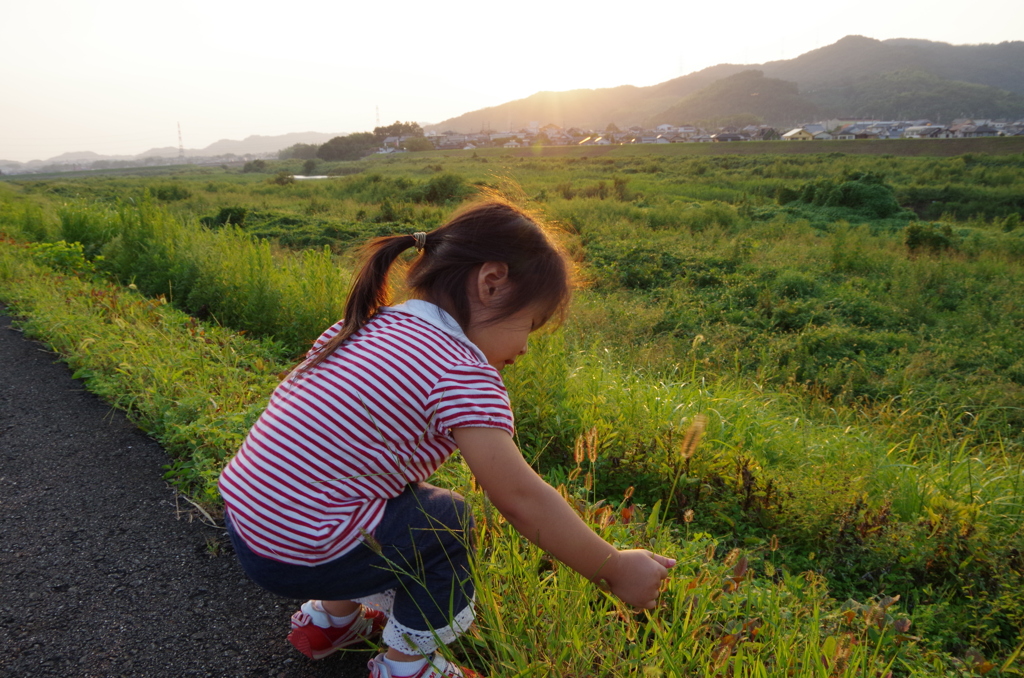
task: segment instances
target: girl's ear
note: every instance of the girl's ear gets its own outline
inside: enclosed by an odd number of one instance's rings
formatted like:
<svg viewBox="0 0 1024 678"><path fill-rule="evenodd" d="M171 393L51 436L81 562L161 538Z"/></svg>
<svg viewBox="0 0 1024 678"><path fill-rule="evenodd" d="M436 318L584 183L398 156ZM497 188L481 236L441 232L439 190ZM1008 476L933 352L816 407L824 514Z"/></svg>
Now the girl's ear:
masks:
<svg viewBox="0 0 1024 678"><path fill-rule="evenodd" d="M504 294L508 292L510 285L510 281L508 273L508 265L503 262L485 262L478 270L475 279L476 296L481 304L486 307L491 306L503 298Z"/></svg>

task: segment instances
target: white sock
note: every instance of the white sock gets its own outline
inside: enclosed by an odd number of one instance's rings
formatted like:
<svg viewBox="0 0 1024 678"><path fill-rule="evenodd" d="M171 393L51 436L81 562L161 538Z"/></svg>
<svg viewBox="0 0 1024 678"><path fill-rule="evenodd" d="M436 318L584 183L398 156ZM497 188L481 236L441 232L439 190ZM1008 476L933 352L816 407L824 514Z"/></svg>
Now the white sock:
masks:
<svg viewBox="0 0 1024 678"><path fill-rule="evenodd" d="M330 614L323 608L322 601L313 601L314 608L324 613L327 617L331 626L338 627L343 627L348 625L355 621L361 610L361 608L357 608L354 612L346 616L338 617Z"/></svg>
<svg viewBox="0 0 1024 678"><path fill-rule="evenodd" d="M342 627L347 626L356 620L360 613L360 609L358 609L349 615L342 617L337 617L328 613L327 613L332 626L337 627Z"/></svg>
<svg viewBox="0 0 1024 678"><path fill-rule="evenodd" d="M414 675L422 669L427 663L427 658L424 657L418 660L408 661L400 661L392 660L384 656L382 659L389 670L393 678L405 678Z"/></svg>

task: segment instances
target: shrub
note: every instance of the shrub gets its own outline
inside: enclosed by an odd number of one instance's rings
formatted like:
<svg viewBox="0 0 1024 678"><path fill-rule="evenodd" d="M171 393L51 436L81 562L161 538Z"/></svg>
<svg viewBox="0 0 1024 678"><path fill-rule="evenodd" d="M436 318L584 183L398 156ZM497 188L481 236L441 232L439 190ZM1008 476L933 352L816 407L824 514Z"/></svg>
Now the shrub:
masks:
<svg viewBox="0 0 1024 678"><path fill-rule="evenodd" d="M152 193L155 198L164 201L177 201L189 199L192 195L191 191L185 187L175 184L159 186L152 189Z"/></svg>
<svg viewBox="0 0 1024 678"><path fill-rule="evenodd" d="M35 243L29 246L29 251L36 262L62 272L73 274L92 274L96 272L95 264L86 258L82 244L78 242L69 243L62 240L55 243Z"/></svg>
<svg viewBox="0 0 1024 678"><path fill-rule="evenodd" d="M668 286L683 273L681 258L669 252L662 251L643 245L632 245L601 246L595 245L590 249L595 265L605 277L628 289L647 290Z"/></svg>
<svg viewBox="0 0 1024 678"><path fill-rule="evenodd" d="M239 206L222 207L215 216L209 216L201 218L200 222L208 227L229 225L243 226L249 213L247 208Z"/></svg>
<svg viewBox="0 0 1024 678"><path fill-rule="evenodd" d="M413 192L414 199L418 202L425 202L436 205L442 205L461 200L472 191L462 176L454 173L443 173L433 177L417 190Z"/></svg>
<svg viewBox="0 0 1024 678"><path fill-rule="evenodd" d="M957 249L957 242L950 226L925 223L912 223L905 228L904 244L912 255L922 249L935 253Z"/></svg>
<svg viewBox="0 0 1024 678"><path fill-rule="evenodd" d="M266 162L261 159L246 162L242 171L245 173L255 173L264 172L266 169Z"/></svg>
<svg viewBox="0 0 1024 678"><path fill-rule="evenodd" d="M839 207L846 208L868 218L881 219L895 216L903 210L896 200L893 189L882 181L881 177L871 172L853 172L845 181L838 183L829 179L825 179L805 184L801 190L799 200L804 203L822 207Z"/></svg>
<svg viewBox="0 0 1024 678"><path fill-rule="evenodd" d="M277 185L282 185L282 186L294 184L296 181L295 177L290 173L284 170L277 173L274 177L269 180L270 183Z"/></svg>
<svg viewBox="0 0 1024 678"><path fill-rule="evenodd" d="M808 297L816 295L818 288L818 282L811 276L802 272L787 269L781 272L776 278L774 282L774 289L777 293L786 298L795 299Z"/></svg>
<svg viewBox="0 0 1024 678"><path fill-rule="evenodd" d="M1020 213L1014 212L1003 218L1002 227L1003 231L1008 232L1012 232L1020 225L1021 221Z"/></svg>
<svg viewBox="0 0 1024 678"><path fill-rule="evenodd" d="M74 207L66 205L58 211L59 227L60 233L64 241L72 243L80 243L85 256L90 259L96 257L109 240L115 236L117 230L115 220L116 216L101 207Z"/></svg>

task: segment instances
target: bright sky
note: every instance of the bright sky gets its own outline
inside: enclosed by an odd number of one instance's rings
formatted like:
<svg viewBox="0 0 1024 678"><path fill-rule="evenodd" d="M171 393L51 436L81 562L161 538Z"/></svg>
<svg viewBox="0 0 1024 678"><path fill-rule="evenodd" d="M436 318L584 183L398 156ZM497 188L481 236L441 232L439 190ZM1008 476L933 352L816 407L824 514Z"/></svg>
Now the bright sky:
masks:
<svg viewBox="0 0 1024 678"><path fill-rule="evenodd" d="M758 63L795 57L854 33L877 39L908 37L962 44L992 43L1024 39L1024 4L1018 0L991 0L970 11L937 11L934 3L908 2L864 11L839 2L792 8L743 0L723 5L641 0L636 4L582 5L555 0L485 3L454 0L444 3L307 2L293 5L249 0L182 0L158 3L133 0L0 0L0 160L46 159L70 151L133 155L155 147L178 146L177 126L180 121L185 147L200 149L218 140L308 131L345 133L371 130L378 122L411 121L431 123L542 91L655 84L720 63Z"/></svg>

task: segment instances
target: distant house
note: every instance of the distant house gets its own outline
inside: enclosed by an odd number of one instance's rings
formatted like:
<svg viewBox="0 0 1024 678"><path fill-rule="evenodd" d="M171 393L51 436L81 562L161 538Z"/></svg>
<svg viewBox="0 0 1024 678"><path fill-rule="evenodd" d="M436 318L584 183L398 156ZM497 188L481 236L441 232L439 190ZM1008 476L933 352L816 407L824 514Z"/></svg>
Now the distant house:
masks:
<svg viewBox="0 0 1024 678"><path fill-rule="evenodd" d="M974 137L990 137L999 135L999 130L989 125L980 125L972 131L965 134L965 136Z"/></svg>
<svg viewBox="0 0 1024 678"><path fill-rule="evenodd" d="M713 142L747 141L747 137L739 133L731 132L724 132L710 136Z"/></svg>
<svg viewBox="0 0 1024 678"><path fill-rule="evenodd" d="M676 126L671 125L667 124L663 124L656 127L657 131L662 134L674 133L677 132Z"/></svg>
<svg viewBox="0 0 1024 678"><path fill-rule="evenodd" d="M904 131L904 137L913 139L936 138L949 138L953 135L946 128L940 125L928 125L926 126L913 126L907 127Z"/></svg>
<svg viewBox="0 0 1024 678"><path fill-rule="evenodd" d="M522 144L518 140L512 139L503 144L503 148L522 148Z"/></svg>
<svg viewBox="0 0 1024 678"><path fill-rule="evenodd" d="M786 141L808 141L813 140L814 135L803 128L796 128L782 135L782 139Z"/></svg>
<svg viewBox="0 0 1024 678"><path fill-rule="evenodd" d="M834 138L833 135L826 131L821 131L813 134L813 140L823 141L824 140L831 140Z"/></svg>
<svg viewBox="0 0 1024 678"><path fill-rule="evenodd" d="M833 137L834 140L853 140L856 138L855 134L849 131L844 130L836 133Z"/></svg>
<svg viewBox="0 0 1024 678"><path fill-rule="evenodd" d="M699 133L690 137L689 141L693 142L704 143L712 142L713 140L711 136L705 133Z"/></svg>

